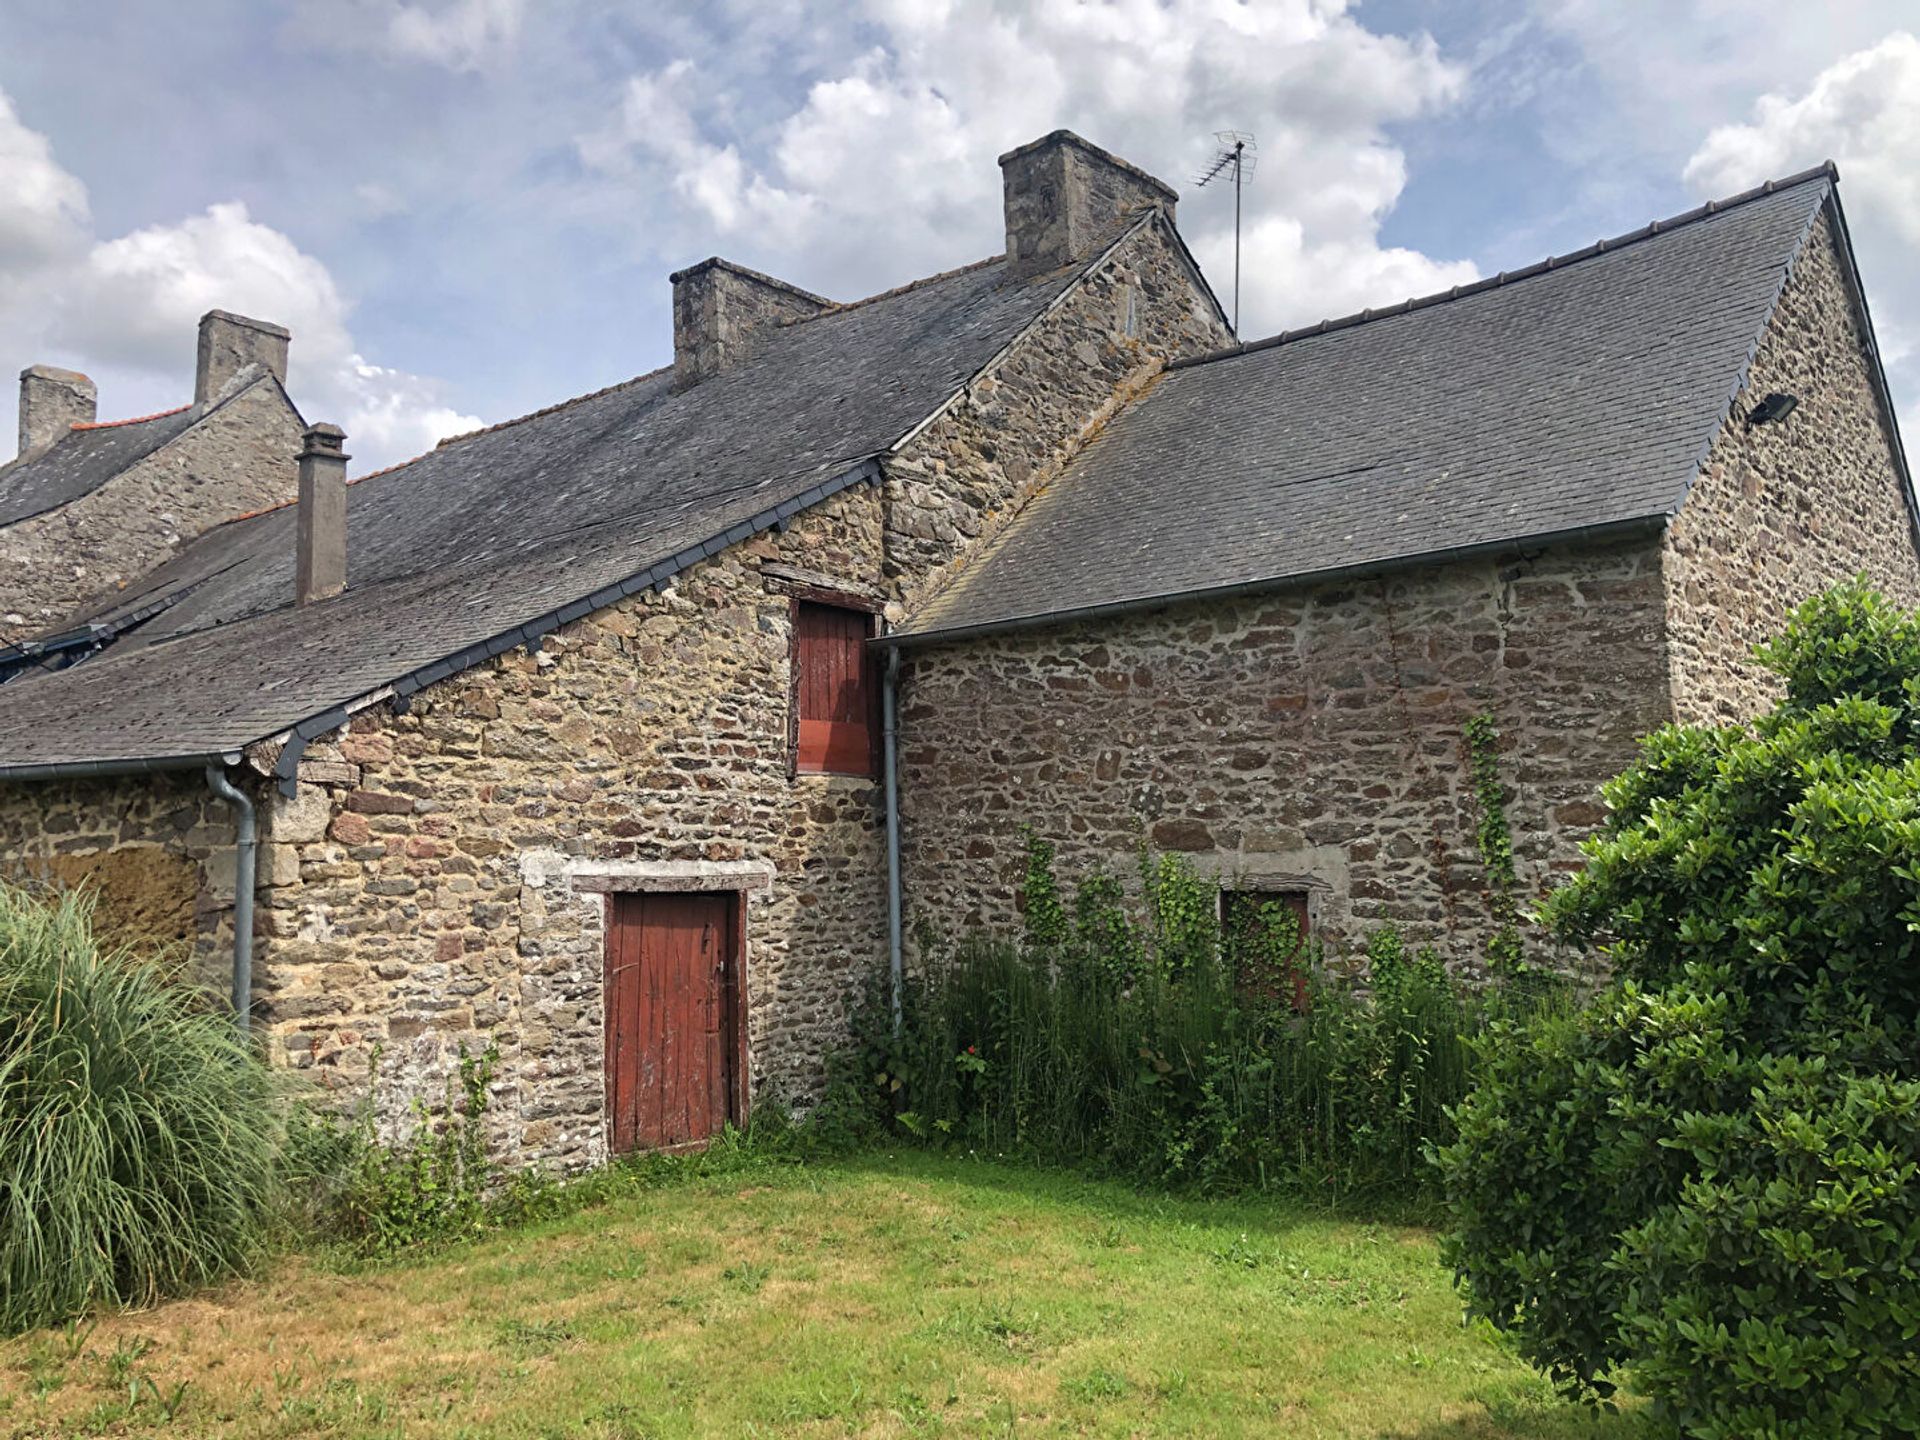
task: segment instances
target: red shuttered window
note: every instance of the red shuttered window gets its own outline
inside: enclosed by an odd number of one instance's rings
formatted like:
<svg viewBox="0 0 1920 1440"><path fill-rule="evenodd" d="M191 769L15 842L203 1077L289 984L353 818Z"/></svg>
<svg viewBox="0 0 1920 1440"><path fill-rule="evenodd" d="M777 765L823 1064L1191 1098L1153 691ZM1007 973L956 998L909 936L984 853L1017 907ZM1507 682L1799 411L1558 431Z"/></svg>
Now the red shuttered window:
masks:
<svg viewBox="0 0 1920 1440"><path fill-rule="evenodd" d="M872 633L873 617L867 612L811 601L798 601L794 613L794 655L795 768L798 772L874 776L878 736L878 685L865 642Z"/></svg>

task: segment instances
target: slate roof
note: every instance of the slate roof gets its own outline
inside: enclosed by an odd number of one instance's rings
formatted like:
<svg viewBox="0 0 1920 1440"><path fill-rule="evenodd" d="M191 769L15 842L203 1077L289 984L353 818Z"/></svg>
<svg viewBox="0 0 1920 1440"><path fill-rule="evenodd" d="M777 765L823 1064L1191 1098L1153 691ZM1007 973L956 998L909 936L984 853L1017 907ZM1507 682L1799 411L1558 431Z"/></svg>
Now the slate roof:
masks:
<svg viewBox="0 0 1920 1440"><path fill-rule="evenodd" d="M1079 268L1017 277L997 258L774 331L741 365L676 394L665 370L448 443L418 459L348 486L348 592L316 606L292 607L295 511L288 506L222 525L83 620L124 635L85 664L0 684L0 776L228 753L291 728L304 737L342 723L340 707L396 682L403 692L539 633L529 622L588 613L878 471L874 459L936 410L1099 259Z"/></svg>
<svg viewBox="0 0 1920 1440"><path fill-rule="evenodd" d="M189 428L198 418L189 406L133 420L81 426L69 430L41 455L0 465L0 526L8 526L80 499L134 463L153 453Z"/></svg>
<svg viewBox="0 0 1920 1440"><path fill-rule="evenodd" d="M1366 568L1557 534L1656 523L1676 510L1730 407L1801 244L1833 190L1834 172L1825 166L1570 256L1434 297L1257 342L1200 363L1175 366L1029 503L980 557L898 633L911 640L1149 603L1158 598Z"/></svg>

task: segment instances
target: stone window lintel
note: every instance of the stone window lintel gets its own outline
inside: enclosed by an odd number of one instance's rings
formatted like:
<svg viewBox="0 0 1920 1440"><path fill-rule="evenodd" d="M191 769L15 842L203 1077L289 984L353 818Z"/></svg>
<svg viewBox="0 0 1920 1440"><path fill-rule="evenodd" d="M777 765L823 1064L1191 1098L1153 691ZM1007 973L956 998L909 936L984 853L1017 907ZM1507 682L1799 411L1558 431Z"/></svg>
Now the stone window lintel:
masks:
<svg viewBox="0 0 1920 1440"><path fill-rule="evenodd" d="M876 613L884 608L885 597L872 587L857 581L770 561L761 563L760 572L766 589L772 593Z"/></svg>

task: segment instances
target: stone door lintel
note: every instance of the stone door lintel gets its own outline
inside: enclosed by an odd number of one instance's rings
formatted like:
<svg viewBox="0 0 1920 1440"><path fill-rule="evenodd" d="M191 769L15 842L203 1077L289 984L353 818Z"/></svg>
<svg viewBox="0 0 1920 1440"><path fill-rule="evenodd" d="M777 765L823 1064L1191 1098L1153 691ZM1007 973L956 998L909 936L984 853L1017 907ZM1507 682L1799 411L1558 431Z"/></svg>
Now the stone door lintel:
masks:
<svg viewBox="0 0 1920 1440"><path fill-rule="evenodd" d="M579 893L668 892L715 891L764 892L772 889L776 871L770 860L713 861L679 860L675 861L619 861L579 862L567 868L572 889Z"/></svg>

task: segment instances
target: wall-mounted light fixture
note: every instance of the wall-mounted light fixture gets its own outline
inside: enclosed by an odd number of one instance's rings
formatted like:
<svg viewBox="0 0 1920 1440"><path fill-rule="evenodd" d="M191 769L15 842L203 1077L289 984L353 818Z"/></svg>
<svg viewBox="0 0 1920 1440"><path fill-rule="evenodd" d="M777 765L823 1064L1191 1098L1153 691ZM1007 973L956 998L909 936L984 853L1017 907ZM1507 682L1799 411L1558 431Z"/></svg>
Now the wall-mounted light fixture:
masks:
<svg viewBox="0 0 1920 1440"><path fill-rule="evenodd" d="M1746 420L1749 427L1783 420L1797 407L1798 401L1795 395L1776 392L1767 395L1750 410Z"/></svg>

